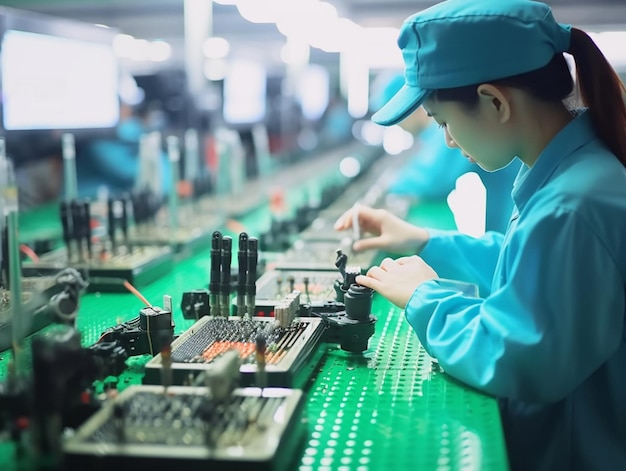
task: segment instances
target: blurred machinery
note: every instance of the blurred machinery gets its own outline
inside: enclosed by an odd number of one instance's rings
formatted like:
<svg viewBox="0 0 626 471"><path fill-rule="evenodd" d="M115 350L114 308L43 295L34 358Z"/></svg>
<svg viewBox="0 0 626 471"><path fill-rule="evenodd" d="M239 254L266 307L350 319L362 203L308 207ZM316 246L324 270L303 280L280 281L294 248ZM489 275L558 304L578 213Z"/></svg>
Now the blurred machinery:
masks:
<svg viewBox="0 0 626 471"><path fill-rule="evenodd" d="M90 291L125 291L123 284L126 280L139 288L160 277L173 267L172 251L168 246L148 245L140 245L132 242L129 235L129 212L125 200L115 199L109 200L107 233L95 238L92 228L93 220L91 213L91 206L89 201L75 199L69 202L64 201L60 202L60 217L62 222L64 246L40 255L37 260L28 260L24 262L22 270L26 276L47 276L69 266L87 274Z"/></svg>
<svg viewBox="0 0 626 471"><path fill-rule="evenodd" d="M211 370L213 362L225 351L233 347L240 351L242 384L250 384L258 371L258 360L255 356L255 339L262 335L268 352L264 363L268 384L274 386L301 386L319 359L319 343L325 341L339 344L346 351L360 353L367 350L369 338L374 334L376 318L371 313L372 291L353 283L361 268L347 266L347 256L338 250L336 264L342 277L324 272L308 272L304 280L315 279L317 293L311 300L310 284L305 282L305 299L295 285L296 274L285 272L268 272L256 280L257 238L250 238L245 232L239 235L237 295L231 300L230 266L232 253L232 239L215 231L211 256L211 278L208 291L201 289L183 293L181 308L185 317L199 320L172 343L171 364L164 366L162 355L157 355L145 365L145 382L157 383L164 367L171 368L174 384L189 384L201 372ZM290 287L285 294L275 280L286 273Z"/></svg>
<svg viewBox="0 0 626 471"><path fill-rule="evenodd" d="M157 469L169 469L180 466L193 470L217 469L268 470L291 470L306 435L306 426L302 419L304 402L301 389L255 387L237 388L239 355L231 349L216 362L213 370L198 377L194 386L137 385L129 387L92 417L63 445L68 470L92 468L111 469L116 466L142 465Z"/></svg>
<svg viewBox="0 0 626 471"><path fill-rule="evenodd" d="M73 325L78 312L79 297L89 284L77 270L70 268L65 268L53 276L37 277L23 277L20 283L22 287L21 298L21 306L19 315L24 317L17 322L18 328L13 321L13 299L10 291L0 286L0 351L11 347L16 328L22 329L18 336L23 338L53 323Z"/></svg>

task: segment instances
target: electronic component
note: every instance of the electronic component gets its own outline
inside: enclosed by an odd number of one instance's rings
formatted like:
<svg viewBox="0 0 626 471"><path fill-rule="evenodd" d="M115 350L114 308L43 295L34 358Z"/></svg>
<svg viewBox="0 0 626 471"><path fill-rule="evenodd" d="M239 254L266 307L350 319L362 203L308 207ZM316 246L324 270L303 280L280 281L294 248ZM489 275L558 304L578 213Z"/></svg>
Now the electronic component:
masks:
<svg viewBox="0 0 626 471"><path fill-rule="evenodd" d="M241 361L239 351L233 348L224 352L213 364L212 368L204 371L197 377L194 385L203 385L210 389L211 397L218 401L222 401L227 399L238 385L240 376L239 372Z"/></svg>
<svg viewBox="0 0 626 471"><path fill-rule="evenodd" d="M136 385L127 388L80 427L75 434L62 445L68 470L127 468L131 466L149 467L153 469L218 470L288 471L295 466L306 436L306 426L303 420L304 399L301 390L282 388L237 388L227 398L219 400L213 397L209 388L171 386L165 395L162 386Z"/></svg>
<svg viewBox="0 0 626 471"><path fill-rule="evenodd" d="M40 276L51 275L66 267L74 268L86 274L89 280L89 291L125 291L124 282L126 281L138 287L143 286L168 272L173 266L172 250L169 246L143 245L138 247L131 241L129 216L131 201L128 197L107 199L106 237L92 238L92 221L90 203L85 200L74 199L60 202L59 211L65 247L43 254L37 261L29 260L23 263L22 271L25 276ZM144 192L133 195L133 211L135 222L142 221L158 207L153 194ZM145 204L138 206L136 199L141 197Z"/></svg>
<svg viewBox="0 0 626 471"><path fill-rule="evenodd" d="M336 271L321 271L277 270L265 272L257 281L257 295L254 315L261 317L274 317L274 307L293 291L300 291L300 303L311 305L314 309L327 312L344 310L343 304L336 303L337 294L334 286L340 276Z"/></svg>
<svg viewBox="0 0 626 471"><path fill-rule="evenodd" d="M257 278L258 250L258 240L255 238L248 238L248 254L246 284L246 305L247 309L246 314L248 317L252 316L255 309L256 304L257 286L256 288ZM238 315L243 316L239 312Z"/></svg>
<svg viewBox="0 0 626 471"><path fill-rule="evenodd" d="M107 329L102 333L98 342L116 342L127 352L128 356L150 354L154 356L163 352L172 341L175 326L172 315L171 297L166 294L163 298L163 308L156 306L145 306L140 311L139 316L128 321Z"/></svg>
<svg viewBox="0 0 626 471"><path fill-rule="evenodd" d="M248 234L244 232L239 234L238 247L238 272L236 292L236 314L237 314L243 317L248 314L246 301L248 277L248 251L249 247L248 243L249 241ZM256 285L256 279L255 281L255 287Z"/></svg>
<svg viewBox="0 0 626 471"><path fill-rule="evenodd" d="M25 318L21 325L24 330L20 335L27 336L54 322L67 324L73 326L79 309L79 298L88 285L81 274L76 269L66 268L53 276L39 277L22 277L21 282L22 289L20 314ZM0 351L11 347L12 339L11 292L0 288Z"/></svg>
<svg viewBox="0 0 626 471"><path fill-rule="evenodd" d="M113 254L117 253L117 247L120 245L118 239L118 228L121 229L123 239L122 243L126 246L129 251L132 251L132 246L130 242L128 226L129 226L129 207L131 203L127 197L123 197L121 198L109 198L107 201L107 229L110 245L110 250Z"/></svg>
<svg viewBox="0 0 626 471"><path fill-rule="evenodd" d="M214 231L212 238L212 244L210 253L211 265L209 287L209 314L216 315L221 315L220 304L221 275L222 273L221 265L222 255L222 234L218 231Z"/></svg>
<svg viewBox="0 0 626 471"><path fill-rule="evenodd" d="M353 283L346 292L344 296L345 310L333 312L323 312L306 305L302 315L309 311L308 315L318 316L324 320L326 328L321 341L327 342L338 343L343 350L355 353L360 353L367 350L369 340L375 331L375 325L377 318L371 314L373 291L369 288Z"/></svg>
<svg viewBox="0 0 626 471"><path fill-rule="evenodd" d="M296 316L288 327L277 326L274 318L242 318L238 316L225 317L205 316L200 319L177 338L172 344L172 384L185 384L202 372L211 369L214 363L223 353L232 348L236 348L240 353L242 362L240 369L242 386L255 384L257 367L256 356L256 339L260 333L265 336L266 347L265 366L268 386L298 387L309 375L319 359L317 348L324 329L322 319L315 317L301 318ZM144 384L160 384L163 363L161 355L157 355L145 364Z"/></svg>
<svg viewBox="0 0 626 471"><path fill-rule="evenodd" d="M24 261L22 268L24 276L39 276L52 275L66 267L72 267L86 274L89 281L88 291L115 292L125 292L124 281L128 281L136 287L144 286L170 271L173 266L173 259L171 249L165 246L140 246L134 248L132 252L119 253L103 260L96 257L90 260L74 261L69 259L67 248L61 248L42 255L38 261Z"/></svg>
<svg viewBox="0 0 626 471"><path fill-rule="evenodd" d="M242 317L249 317L254 314L256 299L256 290L258 259L258 240L244 232L239 234L237 257L238 264L236 276L232 275L231 267L232 253L232 239L228 236L223 236L220 231L213 231L210 255L210 279L207 290L201 289L183 292L181 302L181 309L186 319L198 319L206 315L211 315L228 317L231 312ZM231 307L231 293L234 289L236 293L236 303ZM236 280L233 286L232 280Z"/></svg>
<svg viewBox="0 0 626 471"><path fill-rule="evenodd" d="M159 201L149 192L134 192L132 199L134 211L138 211L135 215L135 225L129 235L130 241L135 245L163 245L168 246L177 254L187 254L196 249L208 247L211 243L214 228L222 226L226 220L225 216L214 211L205 211L202 218L197 218L198 210L194 204L178 205L174 208L170 200L169 226L156 215L159 208ZM177 210L177 216L172 215L173 210Z"/></svg>
<svg viewBox="0 0 626 471"><path fill-rule="evenodd" d="M219 300L220 308L219 313L215 314L226 317L229 315L230 309L230 291L232 252L232 238L229 236L222 236L221 257L219 296Z"/></svg>
<svg viewBox="0 0 626 471"><path fill-rule="evenodd" d="M84 394L95 380L121 374L125 369L127 356L123 349L113 343L98 344L86 349L81 347L80 334L73 327L66 325L56 325L33 337L31 346L32 374L20 374L10 367L6 381L0 383L0 405L3 409L0 415L0 430L10 429L20 456L30 455L28 463L34 469L60 469L62 433L65 427L77 427L99 404L88 403ZM29 434L28 441L19 436L25 431Z"/></svg>
<svg viewBox="0 0 626 471"><path fill-rule="evenodd" d="M353 252L351 248L352 239L346 239L348 243L339 243L331 241L317 241L311 240L307 241L301 240L294 242L293 247L274 259L267 267L276 270L285 270L302 271L306 270L317 271L336 271L335 261L337 249L345 253L350 254L351 264L359 266L366 270L373 265L377 252L372 250L360 252Z"/></svg>

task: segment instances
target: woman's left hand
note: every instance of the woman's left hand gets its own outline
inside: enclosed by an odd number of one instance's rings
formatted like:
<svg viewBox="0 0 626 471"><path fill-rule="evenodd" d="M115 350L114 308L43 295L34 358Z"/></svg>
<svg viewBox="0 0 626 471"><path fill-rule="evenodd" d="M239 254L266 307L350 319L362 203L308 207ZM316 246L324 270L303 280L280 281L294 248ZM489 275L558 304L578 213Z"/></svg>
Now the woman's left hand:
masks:
<svg viewBox="0 0 626 471"><path fill-rule="evenodd" d="M376 291L395 305L403 309L406 305L416 289L422 283L429 280L438 278L437 274L420 256L411 256L395 259L385 258L379 266L375 266L369 269L366 275L361 275L357 276L355 281L359 284L370 288Z"/></svg>

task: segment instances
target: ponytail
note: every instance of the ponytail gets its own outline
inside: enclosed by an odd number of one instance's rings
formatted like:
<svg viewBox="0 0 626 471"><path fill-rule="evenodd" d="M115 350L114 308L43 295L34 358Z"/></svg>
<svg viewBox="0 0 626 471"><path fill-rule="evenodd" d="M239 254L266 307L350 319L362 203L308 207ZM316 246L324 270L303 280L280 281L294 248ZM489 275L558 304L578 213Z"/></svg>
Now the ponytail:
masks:
<svg viewBox="0 0 626 471"><path fill-rule="evenodd" d="M570 47L568 51L574 58L576 65L577 84L584 105L589 108L596 132L609 149L614 153L624 166L626 166L626 89L616 73L592 39L583 31L572 27Z"/></svg>

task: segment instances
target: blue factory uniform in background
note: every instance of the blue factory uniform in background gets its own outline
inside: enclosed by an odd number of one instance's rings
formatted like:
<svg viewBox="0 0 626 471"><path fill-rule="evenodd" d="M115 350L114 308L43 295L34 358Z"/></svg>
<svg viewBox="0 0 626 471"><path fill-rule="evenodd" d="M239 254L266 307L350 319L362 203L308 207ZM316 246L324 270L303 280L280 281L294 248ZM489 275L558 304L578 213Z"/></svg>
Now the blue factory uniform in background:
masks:
<svg viewBox="0 0 626 471"><path fill-rule="evenodd" d="M513 202L511 195L513 184L522 163L517 159L505 168L494 172L488 172L464 157L459 149L447 147L444 132L434 120L429 117L426 126L416 132L415 138L419 141L419 147L415 154L404 167L399 169L397 179L390 185L389 192L419 200L436 199L445 199L454 188L457 178L466 173L471 172L477 173L486 189L486 211L485 230L490 231L505 232L513 210ZM387 81L379 93L374 93L370 107L375 110L390 100L404 83L404 74L396 74Z"/></svg>
<svg viewBox="0 0 626 471"><path fill-rule="evenodd" d="M485 227L487 231L505 232L513 210L513 202L511 195L513 184L521 166L521 162L516 160L503 169L493 172L488 172L464 157L458 148L451 148L446 145L443 131L433 120L429 125L420 132L417 138L420 142L420 148L407 164L398 172L398 176L389 189L390 193L411 197L421 200L446 198L455 187L456 178L468 172L474 172L478 174L486 189L486 222Z"/></svg>
<svg viewBox="0 0 626 471"><path fill-rule="evenodd" d="M406 307L406 316L427 350L449 374L498 398L509 444L524 443L524 437L537 437L534 441L542 444L543 469L561 456L572 457L572 463L562 463L562 469L587 469L585 463L598 463L598 455L607 469L624 469L617 463L626 463L626 448L615 440L616 435L626 439L626 402L623 396L626 386L623 366L626 361L626 343L624 338L626 259L626 219L626 169L596 136L589 113L584 113L565 127L544 150L532 168L524 166L512 192L517 209L507 235L489 233L479 239L447 231L430 231L430 238L420 256L435 269L441 278L477 283L481 298L465 296L441 279L424 282L416 290ZM510 449L511 459L521 469L538 469L522 465L529 459L524 450ZM559 335L546 335L552 329L559 329Z"/></svg>
<svg viewBox="0 0 626 471"><path fill-rule="evenodd" d="M116 130L116 135L109 138L99 138L84 144L78 149L76 159L79 196L95 199L99 188L103 186L107 187L110 195L117 196L133 190L139 173L139 147L140 139L146 130L142 120L135 115L121 120ZM160 154L161 172L161 187L164 193L168 193L171 187L171 170L167 154L162 150Z"/></svg>

